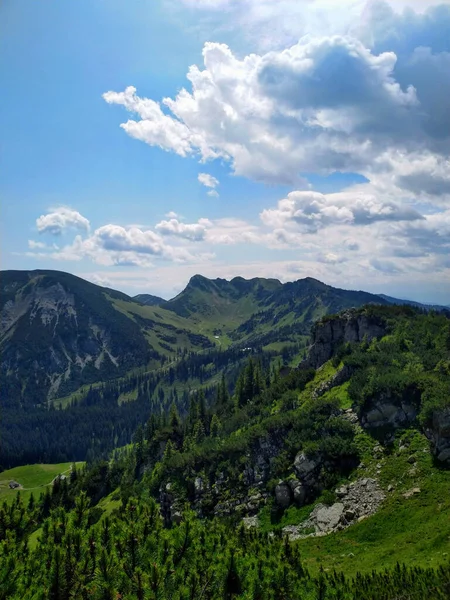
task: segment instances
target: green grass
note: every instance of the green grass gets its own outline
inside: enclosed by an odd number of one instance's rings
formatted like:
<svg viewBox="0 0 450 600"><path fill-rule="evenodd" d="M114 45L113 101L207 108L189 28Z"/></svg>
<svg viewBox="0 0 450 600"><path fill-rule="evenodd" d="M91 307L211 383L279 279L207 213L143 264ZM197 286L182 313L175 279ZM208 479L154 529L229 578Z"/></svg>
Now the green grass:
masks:
<svg viewBox="0 0 450 600"><path fill-rule="evenodd" d="M435 566L447 561L450 556L450 496L448 492L450 485L450 472L435 467L425 437L416 432L406 432L406 436L409 440L409 447L403 452L398 452L398 445L391 453L379 458L373 458L369 450L374 444L366 434L360 434L358 442L366 451L364 462L365 467L358 472L358 477L375 476L386 491L389 485L395 486L392 492L386 492L386 499L380 511L371 517L340 532L323 537L311 538L298 541L305 565L315 572L321 566L327 570L344 570L350 577L358 571L364 572L392 567L398 562L420 567ZM406 499L403 494L415 487L420 488L421 492ZM415 467L407 460L413 455L417 461Z"/></svg>
<svg viewBox="0 0 450 600"><path fill-rule="evenodd" d="M103 513L101 517L102 519L105 517L111 515L112 511L120 507L121 501L119 496L118 489L101 500L98 504L98 508L102 509Z"/></svg>
<svg viewBox="0 0 450 600"><path fill-rule="evenodd" d="M339 400L340 406L344 410L352 407L352 402L348 394L348 389L350 382L348 381L343 384L339 386L334 387L329 391L324 394L323 397L326 400L336 398Z"/></svg>
<svg viewBox="0 0 450 600"><path fill-rule="evenodd" d="M64 473L68 475L72 463L68 462L67 463L51 464L38 464L22 466L7 470L0 473L0 502L6 501L11 502L14 500L19 492L26 503L32 493L37 499L42 491L44 491L46 486L50 485L54 478L58 475ZM21 484L22 489L11 490L8 483L13 480ZM84 463L76 463L78 467Z"/></svg>

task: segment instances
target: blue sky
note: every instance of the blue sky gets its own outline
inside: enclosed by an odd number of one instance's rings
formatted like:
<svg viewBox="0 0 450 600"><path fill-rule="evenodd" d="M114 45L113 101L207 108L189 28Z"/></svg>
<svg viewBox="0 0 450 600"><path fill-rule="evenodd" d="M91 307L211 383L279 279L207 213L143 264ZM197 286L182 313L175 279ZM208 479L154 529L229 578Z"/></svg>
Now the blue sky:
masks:
<svg viewBox="0 0 450 600"><path fill-rule="evenodd" d="M1 268L6 269L57 268L133 294L144 292L174 296L197 271L209 277L262 276L291 280L309 275L340 287L363 289L426 301L450 303L450 121L447 104L450 93L450 3L427 1L363 2L348 0L338 9L331 0L239 0L89 0L32 3L6 0L0 8L0 77L2 82L1 141Z"/></svg>

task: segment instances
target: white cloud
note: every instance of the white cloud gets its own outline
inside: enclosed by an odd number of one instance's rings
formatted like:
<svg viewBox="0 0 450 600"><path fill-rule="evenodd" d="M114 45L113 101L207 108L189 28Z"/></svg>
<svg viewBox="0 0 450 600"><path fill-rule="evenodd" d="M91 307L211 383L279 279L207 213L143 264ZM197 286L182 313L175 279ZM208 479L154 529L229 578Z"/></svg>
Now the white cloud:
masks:
<svg viewBox="0 0 450 600"><path fill-rule="evenodd" d="M218 198L219 196L218 192L215 190L209 190L207 193L207 195L211 197Z"/></svg>
<svg viewBox="0 0 450 600"><path fill-rule="evenodd" d="M206 173L199 173L198 177L198 181L203 185L206 187L215 189L219 184L219 183L218 179L211 175Z"/></svg>
<svg viewBox="0 0 450 600"><path fill-rule="evenodd" d="M289 193L287 197L279 201L276 208L263 210L260 216L264 224L275 229L288 227L295 228L305 232L315 232L324 227L335 225L369 225L379 221L407 221L423 219L423 216L412 208L398 205L390 201L384 201L375 196L352 191L351 189L346 192L325 195L317 192L298 191Z"/></svg>
<svg viewBox="0 0 450 600"><path fill-rule="evenodd" d="M32 240L28 240L28 246L31 250L42 249L46 248L47 246L45 243L37 241Z"/></svg>
<svg viewBox="0 0 450 600"><path fill-rule="evenodd" d="M321 262L334 265L334 264L338 264L344 262L348 260L347 258L343 256L339 256L339 255L332 252L327 252L325 253L320 253L317 255L317 259L320 263Z"/></svg>
<svg viewBox="0 0 450 600"><path fill-rule="evenodd" d="M79 212L67 207L60 207L53 209L48 213L39 217L36 221L36 225L39 233L49 233L53 235L60 235L69 228L84 231L88 231L90 225L89 220L82 216Z"/></svg>
<svg viewBox="0 0 450 600"><path fill-rule="evenodd" d="M174 0L174 4L187 7L190 11L196 10L195 20L200 26L205 37L209 39L225 32L230 36L236 35L236 42L245 43L253 48L271 49L281 47L294 42L306 34L325 35L357 33L363 25L367 28L371 10L378 5L384 5L400 14L407 8L422 13L436 5L450 4L450 0L391 0L384 2L368 0L284 0Z"/></svg>
<svg viewBox="0 0 450 600"><path fill-rule="evenodd" d="M149 99L142 99L136 96L136 88L129 86L122 92L118 93L110 91L103 94L103 98L107 103L123 105L126 109L140 117L140 121L129 120L121 126L130 136L167 151L171 150L182 157L192 153L194 140L188 128L183 123L164 114L159 103Z"/></svg>
<svg viewBox="0 0 450 600"><path fill-rule="evenodd" d="M193 241L200 241L205 239L207 229L213 225L208 219L200 219L197 223L189 224L181 223L177 218L172 218L168 221L162 221L155 226L155 228L162 236L173 236Z"/></svg>
<svg viewBox="0 0 450 600"><path fill-rule="evenodd" d="M388 151L405 155L429 152L438 162L450 148L450 137L445 135L449 111L436 109L442 92L436 87L421 83L420 76L428 69L428 63L415 61L409 79L404 66L401 84L396 78L397 54L388 50L374 54L358 40L347 36L315 37L309 36L282 51L272 51L261 55L251 54L240 59L224 44L206 43L203 50L204 70L192 65L187 76L193 91L182 89L175 98L164 98L163 103L172 114L155 111L153 100L139 98L132 87L121 93L107 92L106 99L120 104L140 117L131 130L128 123L123 126L130 134L152 145L158 145L182 155L195 154L203 161L220 157L230 162L235 174L270 183L302 183L300 173L344 171L360 172L371 178L376 166L377 172L388 171L392 165L383 161ZM156 129L171 133L171 141L163 144L150 133ZM444 55L439 55L439 69L447 60ZM435 56L426 54L427 60L438 61Z"/></svg>

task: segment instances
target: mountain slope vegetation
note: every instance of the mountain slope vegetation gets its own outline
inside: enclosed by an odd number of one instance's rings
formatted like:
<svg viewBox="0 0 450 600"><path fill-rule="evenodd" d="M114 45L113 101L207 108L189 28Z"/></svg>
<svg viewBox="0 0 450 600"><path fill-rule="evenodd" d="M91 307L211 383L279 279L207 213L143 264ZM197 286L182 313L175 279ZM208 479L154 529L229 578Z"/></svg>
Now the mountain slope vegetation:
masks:
<svg viewBox="0 0 450 600"><path fill-rule="evenodd" d="M124 597L162 599L308 600L443 599L450 593L448 501L450 478L450 316L406 307L371 305L322 319L315 325L309 355L300 368L288 371L278 364L250 356L231 390L221 376L210 403L202 386L190 396L187 412L181 415L174 401L168 412L152 415L136 429L132 445L114 453L108 461L94 462L82 470L74 468L69 480L61 481L25 507L18 496L14 504L0 508L0 589L7 598L83 598L86 594L95 599Z"/></svg>
<svg viewBox="0 0 450 600"><path fill-rule="evenodd" d="M0 460L4 469L27 463L78 461L106 456L113 448L127 444L139 423L148 419L151 413L167 413L173 402L182 416L187 414L191 395L203 387L207 405L214 401L215 390L223 375L226 387L230 392L237 383L240 370L250 354L266 369L280 362L286 367L298 364L304 353L312 323L323 315L368 303L388 303L371 294L337 289L310 278L284 284L276 280L255 279L211 280L201 276L193 277L184 291L171 301L156 305L144 304L120 292L98 286L71 275L55 271L2 272L0 287L1 327L1 371L2 385L0 390L2 450Z"/></svg>

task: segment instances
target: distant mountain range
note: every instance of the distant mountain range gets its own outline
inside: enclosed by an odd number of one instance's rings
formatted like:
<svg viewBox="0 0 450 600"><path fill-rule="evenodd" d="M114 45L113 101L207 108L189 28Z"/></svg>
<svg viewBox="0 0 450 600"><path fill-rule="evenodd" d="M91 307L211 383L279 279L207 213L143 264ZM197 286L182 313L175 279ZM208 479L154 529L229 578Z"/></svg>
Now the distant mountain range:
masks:
<svg viewBox="0 0 450 600"><path fill-rule="evenodd" d="M324 315L369 303L386 304L409 304L430 308L420 304L365 292L338 289L311 278L283 284L279 280L258 278L248 280L238 277L228 281L195 275L181 293L169 301L147 294L141 294L132 298L121 292L99 286L67 273L48 270L29 271L2 271L0 282L1 406L16 404L45 405L49 399L65 396L83 385L118 377L144 366L149 369L186 351L200 352L218 345L224 349L234 345L273 347L307 338L312 323Z"/></svg>

